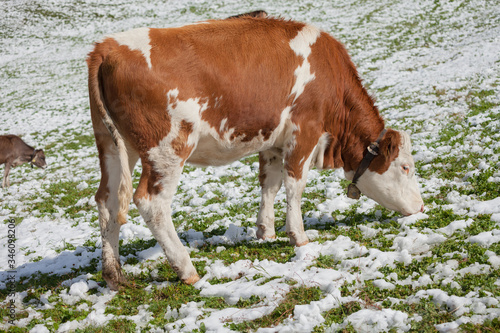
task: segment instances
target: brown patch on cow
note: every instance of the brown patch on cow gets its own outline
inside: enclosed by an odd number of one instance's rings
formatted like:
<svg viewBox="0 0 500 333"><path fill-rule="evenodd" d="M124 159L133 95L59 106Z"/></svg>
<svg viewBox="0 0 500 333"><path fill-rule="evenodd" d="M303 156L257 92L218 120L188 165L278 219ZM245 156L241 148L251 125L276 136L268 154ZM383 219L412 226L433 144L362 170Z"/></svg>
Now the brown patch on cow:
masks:
<svg viewBox="0 0 500 333"><path fill-rule="evenodd" d="M122 214L124 213L119 212L117 216L117 220L120 225L123 225L127 223L127 219L126 215Z"/></svg>
<svg viewBox="0 0 500 333"><path fill-rule="evenodd" d="M101 70L104 95L112 118L137 151L143 151L156 145L170 130L170 118L165 111L167 104L166 92L178 88L180 101L203 96L201 92L210 91L207 108L202 115L202 120L208 122L223 138L226 131L220 129L221 122L226 119L225 129L234 131L229 139L247 142L260 135L263 140L267 141L280 122L281 113L290 103L290 92L295 80L294 71L303 61L290 48L288 43L304 27L303 23L273 19L255 18L251 20L231 20L213 21L208 24L166 29L150 29L152 70L148 69L142 53L137 50L132 50L110 38L97 45L89 58L100 56L104 59ZM280 84L275 84L278 77Z"/></svg>
<svg viewBox="0 0 500 333"><path fill-rule="evenodd" d="M302 179L304 170L304 165L306 161L310 155L313 151L319 139L319 133L306 133L301 136L299 132L295 139L297 142L295 146L292 151L288 153L285 157L285 163L284 163L288 176L297 179Z"/></svg>
<svg viewBox="0 0 500 333"><path fill-rule="evenodd" d="M183 165L185 160L189 157L194 147L193 145L188 145L187 143L189 136L193 131L193 124L184 120L182 120L180 124L179 132L177 137L173 141L172 139L171 145L176 155L181 158L181 165Z"/></svg>
<svg viewBox="0 0 500 333"><path fill-rule="evenodd" d="M162 185L158 182L161 180L161 176L156 172L152 166L150 161L141 157L143 169L139 182L138 186L134 194L133 199L135 204L138 206L139 200L151 200L151 197L158 194L163 190Z"/></svg>
<svg viewBox="0 0 500 333"><path fill-rule="evenodd" d="M265 182L265 180L267 176L265 172L265 168L267 165L267 159L264 158L262 154L263 153L259 153L259 182L262 188L264 186Z"/></svg>
<svg viewBox="0 0 500 333"><path fill-rule="evenodd" d="M401 144L401 136L399 132L389 129L379 144L379 155L374 158L369 167L369 170L376 172L381 174L388 170L390 163L398 157L399 153L399 148Z"/></svg>
<svg viewBox="0 0 500 333"><path fill-rule="evenodd" d="M144 170L143 170L137 189L136 188L133 198L134 202L138 207L140 199L141 200L145 200L149 201L151 198L151 196L148 190L148 184L149 172L144 172Z"/></svg>
<svg viewBox="0 0 500 333"><path fill-rule="evenodd" d="M107 131L100 119L98 124L94 124L94 129L97 149L98 149L100 169L101 171L101 179L100 184L95 196L95 201L103 204L107 201L109 194L109 190L108 185L109 177L107 168L105 162L105 157L109 152L107 148L111 144L113 144L109 135ZM102 131L106 131L106 133L102 133ZM92 120L94 121L94 117ZM102 127L102 129L98 129Z"/></svg>
<svg viewBox="0 0 500 333"><path fill-rule="evenodd" d="M91 59L102 57L102 64L99 71L100 82L104 101L110 115L119 131L137 152L146 151L155 146L170 130L170 117L166 111L167 105L167 99L162 74L149 70L142 53L137 50L130 50L126 45L119 45L113 38L108 38L96 45L94 50L89 56L88 61L92 64Z"/></svg>
<svg viewBox="0 0 500 333"><path fill-rule="evenodd" d="M339 168L343 167L343 163L341 155L341 147L340 143L337 138L331 138L330 142L324 152L323 169L328 169Z"/></svg>

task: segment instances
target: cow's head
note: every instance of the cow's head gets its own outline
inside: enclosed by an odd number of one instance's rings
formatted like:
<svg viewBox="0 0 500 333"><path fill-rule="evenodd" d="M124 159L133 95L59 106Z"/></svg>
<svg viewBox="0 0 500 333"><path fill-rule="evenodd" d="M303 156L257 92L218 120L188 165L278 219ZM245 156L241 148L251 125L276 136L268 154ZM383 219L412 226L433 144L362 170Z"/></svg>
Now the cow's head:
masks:
<svg viewBox="0 0 500 333"><path fill-rule="evenodd" d="M31 168L34 165L40 168L44 169L47 167L45 155L43 151L43 149L36 149L34 152L31 162Z"/></svg>
<svg viewBox="0 0 500 333"><path fill-rule="evenodd" d="M415 167L413 158L411 154L411 143L409 135L405 132L401 132L389 130L379 144L379 153L372 161L369 169L362 174L357 181L357 186L362 193L374 200L386 208L399 212L404 215L411 215L423 211L423 204L415 174ZM354 172L352 171L345 174L348 179L352 179Z"/></svg>

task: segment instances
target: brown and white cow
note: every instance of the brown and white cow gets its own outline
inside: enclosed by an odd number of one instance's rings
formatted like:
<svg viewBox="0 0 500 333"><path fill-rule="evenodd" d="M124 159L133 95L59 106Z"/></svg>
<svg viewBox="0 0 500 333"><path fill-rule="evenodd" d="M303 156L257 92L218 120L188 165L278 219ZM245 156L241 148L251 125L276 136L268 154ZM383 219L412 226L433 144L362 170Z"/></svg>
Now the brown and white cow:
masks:
<svg viewBox="0 0 500 333"><path fill-rule="evenodd" d="M364 88L355 68L342 44L326 33L308 24L280 19L243 17L229 20L209 21L177 28L160 29L142 28L110 35L97 43L88 57L90 104L102 175L100 186L96 195L102 236L103 276L112 289L125 282L121 271L118 248L120 225L125 223L132 192L131 172L138 159L142 162L143 171L133 199L146 223L163 249L169 262L183 282L190 284L200 280L187 252L179 239L171 219L171 204L184 164L189 163L202 166L227 164L253 153L259 153L262 199L257 221L259 239L275 238L273 201L284 181L287 199L286 231L291 243L299 247L309 242L304 230L300 204L309 168L344 168L347 178L351 179L366 154L366 148L382 134L378 141L379 152L356 183L361 191L386 207L406 215L423 211L423 204L414 175L415 171L408 134L390 129L383 133L385 125L374 102Z"/></svg>

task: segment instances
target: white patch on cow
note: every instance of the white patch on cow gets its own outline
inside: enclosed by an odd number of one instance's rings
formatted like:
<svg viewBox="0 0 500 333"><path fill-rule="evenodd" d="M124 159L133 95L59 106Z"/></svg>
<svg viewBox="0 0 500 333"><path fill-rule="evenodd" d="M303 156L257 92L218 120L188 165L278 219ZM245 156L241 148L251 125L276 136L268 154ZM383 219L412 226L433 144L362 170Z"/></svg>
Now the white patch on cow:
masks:
<svg viewBox="0 0 500 333"><path fill-rule="evenodd" d="M277 146L285 149L285 155L287 150L286 144L293 141L294 144L293 147L287 147L293 149L295 142L293 139L294 137L294 133L298 130L298 126L291 121L291 113L292 107L288 105L282 112L280 116L280 123L274 131L272 137L275 144L274 146Z"/></svg>
<svg viewBox="0 0 500 333"><path fill-rule="evenodd" d="M116 209L117 214L119 207L119 201L118 194L121 181L120 172L115 172L121 169L122 165L119 156L114 154L106 154L105 157L106 170L108 174L108 187L110 195L109 195L105 206L111 209Z"/></svg>
<svg viewBox="0 0 500 333"><path fill-rule="evenodd" d="M314 73L311 73L311 67L308 58L311 53L311 47L320 35L320 30L313 26L306 25L297 35L294 39L291 40L289 44L291 48L298 56L302 56L304 58L303 63L296 68L294 73L296 80L290 94L291 95L295 94L294 103L303 92L306 85L315 78Z"/></svg>
<svg viewBox="0 0 500 333"><path fill-rule="evenodd" d="M201 125L201 113L208 108L208 102L201 103L201 98L191 98L185 101L178 100L179 90L175 89L167 92L167 110L171 118L171 131L167 137L171 137L170 142L178 136L180 125L182 121L192 124L192 133L188 136L188 140L187 144L192 145L197 145L199 129Z"/></svg>
<svg viewBox="0 0 500 333"><path fill-rule="evenodd" d="M311 47L315 43L321 32L318 28L310 25L305 25L295 38L291 40L289 44L292 49L296 54L301 56L305 59L307 59L311 52Z"/></svg>
<svg viewBox="0 0 500 333"><path fill-rule="evenodd" d="M215 97L214 102L214 108L218 108L220 105L221 100L222 102L222 96L218 97Z"/></svg>
<svg viewBox="0 0 500 333"><path fill-rule="evenodd" d="M191 26L201 25L208 24L212 23L212 22L208 20L209 21L201 21L190 23L185 24L180 26L175 27L177 28L181 28Z"/></svg>
<svg viewBox="0 0 500 333"><path fill-rule="evenodd" d="M221 133L225 131L226 129L226 124L228 119L226 118L225 118L221 121L220 125L219 132L221 132Z"/></svg>
<svg viewBox="0 0 500 333"><path fill-rule="evenodd" d="M157 172L171 167L175 165L181 165L182 161L180 157L176 155L174 148L172 147L172 143L179 135L181 124L184 121L192 125L192 131L188 136L186 144L195 148L198 142L201 123L201 114L208 106L208 102L201 103L201 98L191 98L185 101L178 99L179 89L174 89L167 92L167 111L170 116L170 132L159 143L157 147L151 148L148 152L150 160L154 162L154 165Z"/></svg>
<svg viewBox="0 0 500 333"><path fill-rule="evenodd" d="M139 28L128 31L112 34L106 37L112 38L117 41L121 45L127 46L132 50L137 50L141 51L150 69L152 68L151 57L151 45L149 35L149 28Z"/></svg>
<svg viewBox="0 0 500 333"><path fill-rule="evenodd" d="M410 215L420 212L423 206L423 201L421 197L418 184L415 175L415 167L413 158L411 154L411 143L409 135L405 132L400 132L402 139L398 157L391 163L389 168L385 173L381 174L368 170L358 179L357 186L361 192L385 207L392 210L397 211L405 215ZM410 170L407 174L401 167L405 165L409 166ZM354 172L354 171L345 174L348 179L352 179Z"/></svg>
<svg viewBox="0 0 500 333"><path fill-rule="evenodd" d="M294 123L290 120L289 119L287 129L283 134L283 138L284 136L285 140L283 144L284 155L287 156L292 153L295 148L297 143L296 140L296 134L299 130L300 132L300 127L298 124Z"/></svg>
<svg viewBox="0 0 500 333"><path fill-rule="evenodd" d="M329 133L325 132L320 138L316 147L313 152L312 157L311 167L314 166L319 169L323 169L324 161L324 155L325 151L329 144L331 140L331 136Z"/></svg>
<svg viewBox="0 0 500 333"><path fill-rule="evenodd" d="M208 122L201 121L199 138L197 148L189 158L188 162L192 164L201 166L214 165L225 165L256 152L266 150L272 147L279 147L288 142L292 134L292 130L293 125L290 119L291 113L291 107L289 106L283 109L280 116L280 121L267 140L260 130L259 134L250 140L244 142L245 136L232 137L237 128L228 128L227 124L227 120L223 119L216 128L212 127Z"/></svg>

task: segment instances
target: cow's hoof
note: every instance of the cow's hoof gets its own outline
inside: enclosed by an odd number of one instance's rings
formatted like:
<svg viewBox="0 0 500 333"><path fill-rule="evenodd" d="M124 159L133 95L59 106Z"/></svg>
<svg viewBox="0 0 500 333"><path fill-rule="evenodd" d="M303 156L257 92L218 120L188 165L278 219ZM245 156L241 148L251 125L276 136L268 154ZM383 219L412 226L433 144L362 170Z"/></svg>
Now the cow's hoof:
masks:
<svg viewBox="0 0 500 333"><path fill-rule="evenodd" d="M290 244L294 246L300 247L305 245L309 243L309 240L305 234L305 232L302 236L298 236L295 232L288 232L288 235L290 240Z"/></svg>
<svg viewBox="0 0 500 333"><path fill-rule="evenodd" d="M300 247L308 244L309 242L309 240L307 240L301 243L296 243L295 246Z"/></svg>
<svg viewBox="0 0 500 333"><path fill-rule="evenodd" d="M114 277L106 276L103 273L103 278L106 282L108 287L112 290L117 291L122 288L128 285L128 283L123 274L119 274L119 276L118 277Z"/></svg>
<svg viewBox="0 0 500 333"><path fill-rule="evenodd" d="M264 226L258 226L258 229L256 234L258 239L266 240L267 239L276 239L276 235L272 229L272 232L267 231L269 230Z"/></svg>
<svg viewBox="0 0 500 333"><path fill-rule="evenodd" d="M192 285L199 281L200 279L199 275L195 273L190 277L186 279L182 280L184 284Z"/></svg>

